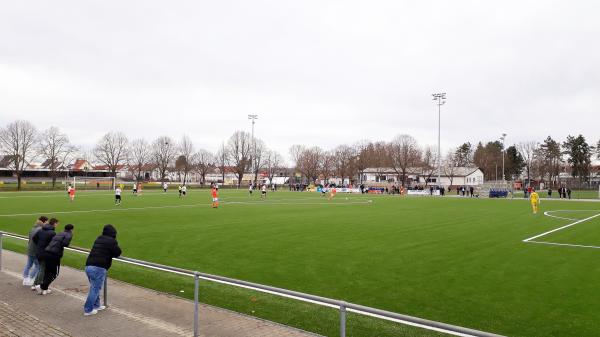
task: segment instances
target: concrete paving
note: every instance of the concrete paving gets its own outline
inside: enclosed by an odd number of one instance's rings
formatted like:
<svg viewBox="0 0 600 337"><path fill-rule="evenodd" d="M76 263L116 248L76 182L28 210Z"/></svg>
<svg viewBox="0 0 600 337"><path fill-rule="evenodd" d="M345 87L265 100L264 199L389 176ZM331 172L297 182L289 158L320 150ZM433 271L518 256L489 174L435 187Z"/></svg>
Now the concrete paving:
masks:
<svg viewBox="0 0 600 337"><path fill-rule="evenodd" d="M52 294L41 296L22 285L21 271L25 263L25 256L10 251L2 250L2 270L0 274L0 337L43 336L77 336L90 337L101 336L106 337L127 336L136 337L193 336L193 302L148 289L109 279L109 308L93 316L83 316L83 305L88 289L88 282L84 272L67 267L61 267L60 274L51 287ZM199 315L200 336L235 337L269 337L273 336L296 337L313 337L317 335L282 325L206 305L201 305Z"/></svg>

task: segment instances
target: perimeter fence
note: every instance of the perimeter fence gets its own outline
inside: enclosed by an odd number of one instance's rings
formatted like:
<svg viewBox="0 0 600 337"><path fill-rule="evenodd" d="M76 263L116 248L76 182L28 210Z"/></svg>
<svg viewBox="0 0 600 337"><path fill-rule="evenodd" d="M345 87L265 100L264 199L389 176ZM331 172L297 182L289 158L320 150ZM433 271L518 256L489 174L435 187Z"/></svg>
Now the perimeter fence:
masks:
<svg viewBox="0 0 600 337"><path fill-rule="evenodd" d="M199 319L199 280L204 280L252 290L310 303L339 310L339 333L341 337L346 337L346 317L348 312L408 325L456 336L493 337L504 337L500 335L468 328L396 313L339 300L309 294L245 281L241 280L184 269L136 259L125 257L120 257L113 260L123 263L174 274L194 278L194 316L193 325L194 337L198 337L200 332ZM28 241L28 237L12 233L0 231L0 272L2 268L2 245L4 236L20 240ZM107 277L104 282L103 293L103 304L108 307L108 290ZM67 250L78 253L88 255L90 250L76 247L66 247Z"/></svg>

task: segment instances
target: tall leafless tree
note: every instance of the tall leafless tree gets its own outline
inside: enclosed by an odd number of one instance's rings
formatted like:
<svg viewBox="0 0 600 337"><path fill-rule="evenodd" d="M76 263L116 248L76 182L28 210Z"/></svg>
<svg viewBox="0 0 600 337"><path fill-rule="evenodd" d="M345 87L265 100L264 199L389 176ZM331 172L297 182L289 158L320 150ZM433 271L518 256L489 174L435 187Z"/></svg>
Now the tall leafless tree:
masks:
<svg viewBox="0 0 600 337"><path fill-rule="evenodd" d="M279 153L274 150L267 150L265 156L265 167L269 181L273 185L273 179L277 173L282 167L283 163L283 157Z"/></svg>
<svg viewBox="0 0 600 337"><path fill-rule="evenodd" d="M126 136L120 132L109 132L102 137L94 149L94 154L97 160L105 165L106 165L112 176L116 178L116 172L119 166L126 163L128 155L128 141Z"/></svg>
<svg viewBox="0 0 600 337"><path fill-rule="evenodd" d="M527 174L527 187L530 183L530 176L532 169L532 163L534 162L536 153L538 148L538 143L534 141L529 141L527 142L520 143L517 145L517 149L521 155L524 161Z"/></svg>
<svg viewBox="0 0 600 337"><path fill-rule="evenodd" d="M322 160L324 156L324 151L320 147L303 148L300 154L298 158L297 157L296 169L307 178L309 184L313 184L318 177L322 166Z"/></svg>
<svg viewBox="0 0 600 337"><path fill-rule="evenodd" d="M364 170L369 167L369 156L368 152L369 150L369 146L373 144L365 139L354 144L354 152L357 154L355 162L355 166L359 177L359 182L362 183L363 181Z"/></svg>
<svg viewBox="0 0 600 337"><path fill-rule="evenodd" d="M9 124L4 128L0 130L0 150L6 155L10 157L10 166L17 178L17 189L21 190L21 184L22 174L28 163L35 155L35 148L37 140L37 130L30 122L22 120L18 120Z"/></svg>
<svg viewBox="0 0 600 337"><path fill-rule="evenodd" d="M175 165L177 171L180 179L184 185L186 184L188 175L193 168L192 158L191 158L194 153L194 146L190 138L184 135L178 147L178 156ZM181 176L183 172L183 180Z"/></svg>
<svg viewBox="0 0 600 337"><path fill-rule="evenodd" d="M214 167L214 163L215 157L212 153L207 150L203 149L199 149L192 157L193 166L196 171L200 175L201 181L201 185L204 185L205 183L206 176L212 167Z"/></svg>
<svg viewBox="0 0 600 337"><path fill-rule="evenodd" d="M449 178L451 184L447 187L449 188L453 185L454 173L456 170L457 166L464 162L464 160L459 154L458 156L456 151L450 151L446 156L444 160L442 170L443 170L445 175Z"/></svg>
<svg viewBox="0 0 600 337"><path fill-rule="evenodd" d="M355 166L354 162L356 158L356 154L353 147L344 144L337 147L333 150L335 161L336 175L342 179L342 184L347 177L350 183L355 172Z"/></svg>
<svg viewBox="0 0 600 337"><path fill-rule="evenodd" d="M250 167L251 163L251 137L249 133L242 131L237 131L228 139L227 150L229 161L238 180L237 187L241 186L244 174Z"/></svg>
<svg viewBox="0 0 600 337"><path fill-rule="evenodd" d="M420 164L421 170L421 174L425 179L425 186L428 185L432 176L436 170L437 150L432 146L426 146L423 152L423 156Z"/></svg>
<svg viewBox="0 0 600 337"><path fill-rule="evenodd" d="M169 170L173 163L177 154L177 147L174 141L170 137L166 136L163 136L158 138L153 142L152 147L152 159L157 168L159 172L161 182L165 183L165 179Z"/></svg>
<svg viewBox="0 0 600 337"><path fill-rule="evenodd" d="M68 137L64 134L60 132L59 128L55 127L50 127L41 134L38 146L39 154L48 165L50 176L52 179L52 188L55 188L58 172L61 165L65 165L66 161L77 151L76 147L70 143Z"/></svg>
<svg viewBox="0 0 600 337"><path fill-rule="evenodd" d="M420 160L421 154L416 140L411 135L400 135L395 137L389 145L389 153L392 167L400 179L402 186L405 186L407 177L408 169L417 166Z"/></svg>
<svg viewBox="0 0 600 337"><path fill-rule="evenodd" d="M220 147L215 156L215 162L217 166L221 173L222 179L222 183L225 183L225 176L229 160L228 152L224 142L222 143Z"/></svg>
<svg viewBox="0 0 600 337"><path fill-rule="evenodd" d="M144 139L136 139L130 143L128 161L128 166L130 171L134 177L137 181L141 181L144 179L143 175L143 171L146 166L151 162L151 153L149 145Z"/></svg>
<svg viewBox="0 0 600 337"><path fill-rule="evenodd" d="M289 151L290 157L293 163L293 170L290 170L289 182L291 185L292 181L292 177L295 177L296 173L300 173L299 166L300 158L302 154L306 149L305 145L295 144L290 147Z"/></svg>
<svg viewBox="0 0 600 337"><path fill-rule="evenodd" d="M323 153L320 165L320 174L323 178L322 184L328 184L331 177L335 174L336 168L336 161L335 154L330 151L327 151Z"/></svg>
<svg viewBox="0 0 600 337"><path fill-rule="evenodd" d="M252 158L253 174L254 175L253 179L253 183L256 184L257 182L259 172L264 168L265 164L265 155L268 150L264 142L260 139L254 138L254 147L251 151L253 154Z"/></svg>

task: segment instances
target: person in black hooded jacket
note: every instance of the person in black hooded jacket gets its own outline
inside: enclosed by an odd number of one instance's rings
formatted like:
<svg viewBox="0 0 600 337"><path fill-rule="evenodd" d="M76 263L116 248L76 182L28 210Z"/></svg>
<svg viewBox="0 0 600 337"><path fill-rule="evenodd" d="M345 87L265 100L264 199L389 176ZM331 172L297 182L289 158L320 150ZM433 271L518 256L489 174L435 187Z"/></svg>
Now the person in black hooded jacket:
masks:
<svg viewBox="0 0 600 337"><path fill-rule="evenodd" d="M52 218L48 223L43 225L41 230L35 233L35 234L32 238L32 240L35 245L35 253L40 265L40 270L37 275L33 285L32 289L38 291L38 293L42 293L41 284L43 283L45 272L45 250L56 234L55 229L59 221L55 218Z"/></svg>
<svg viewBox="0 0 600 337"><path fill-rule="evenodd" d="M55 235L45 249L45 273L41 287L41 295L45 295L50 293L49 286L56 278L58 276L60 268L60 261L63 255L65 247L68 247L72 239L74 226L71 224L67 224L64 231Z"/></svg>
<svg viewBox="0 0 600 337"><path fill-rule="evenodd" d="M112 263L112 259L121 255L121 250L116 239L117 231L112 225L108 224L104 226L102 234L95 241L86 262L85 272L88 277L90 284L88 295L84 307L84 315L87 316L96 314L100 310L106 309L100 303L100 292L105 281L106 274Z"/></svg>

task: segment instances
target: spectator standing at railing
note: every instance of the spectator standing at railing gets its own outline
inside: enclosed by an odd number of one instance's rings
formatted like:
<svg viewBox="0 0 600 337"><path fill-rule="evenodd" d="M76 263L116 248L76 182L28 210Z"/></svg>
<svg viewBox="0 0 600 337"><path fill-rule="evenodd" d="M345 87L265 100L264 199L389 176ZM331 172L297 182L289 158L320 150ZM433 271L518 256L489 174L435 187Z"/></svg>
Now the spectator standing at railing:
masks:
<svg viewBox="0 0 600 337"><path fill-rule="evenodd" d="M44 256L45 264L45 272L41 289L40 295L45 295L50 293L49 286L55 280L59 273L60 265L60 261L64 252L64 248L69 246L72 238L72 233L74 226L68 223L65 227L63 232L56 234L46 248Z"/></svg>
<svg viewBox="0 0 600 337"><path fill-rule="evenodd" d="M108 270L111 266L113 258L121 256L121 250L116 239L117 231L112 225L108 224L104 226L102 234L95 241L86 262L85 272L90 283L88 295L84 307L84 315L87 316L96 314L100 311L107 307L100 305L100 293Z"/></svg>
<svg viewBox="0 0 600 337"><path fill-rule="evenodd" d="M34 281L39 271L39 263L36 256L36 246L32 239L35 234L48 222L48 218L45 216L40 216L32 228L29 232L29 236L27 256L27 262L24 269L23 274L23 286L33 286Z"/></svg>
<svg viewBox="0 0 600 337"><path fill-rule="evenodd" d="M40 265L40 269L33 284L32 290L36 290L41 294L41 285L44 279L46 265L44 260L45 256L45 250L48 245L56 234L55 228L59 221L55 218L51 218L48 223L43 225L41 229L32 237L32 241L36 244L36 256Z"/></svg>

